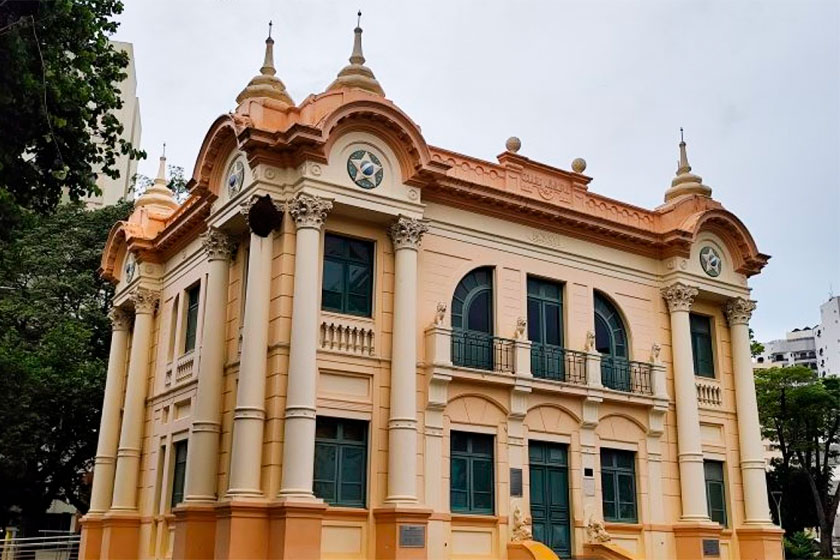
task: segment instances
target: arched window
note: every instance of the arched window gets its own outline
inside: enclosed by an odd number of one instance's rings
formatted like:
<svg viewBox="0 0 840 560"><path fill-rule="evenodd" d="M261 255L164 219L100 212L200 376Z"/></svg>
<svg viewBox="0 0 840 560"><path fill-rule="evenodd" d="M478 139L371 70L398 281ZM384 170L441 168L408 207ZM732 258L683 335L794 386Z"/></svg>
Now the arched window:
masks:
<svg viewBox="0 0 840 560"><path fill-rule="evenodd" d="M466 330L492 334L493 330L493 316L492 301L493 297L492 276L493 268L486 267L473 270L462 279L456 288L453 296L451 310L453 329Z"/></svg>
<svg viewBox="0 0 840 560"><path fill-rule="evenodd" d="M454 364L467 367L494 370L493 313L493 286L492 282L493 270L490 266L472 270L458 284L453 295L451 308L452 338L452 359Z"/></svg>
<svg viewBox="0 0 840 560"><path fill-rule="evenodd" d="M612 303L602 294L595 292L594 297L594 316L596 343L596 350L602 354L602 383L607 387L623 391L631 391L630 376L630 365L628 359L628 345L625 325L618 311Z"/></svg>

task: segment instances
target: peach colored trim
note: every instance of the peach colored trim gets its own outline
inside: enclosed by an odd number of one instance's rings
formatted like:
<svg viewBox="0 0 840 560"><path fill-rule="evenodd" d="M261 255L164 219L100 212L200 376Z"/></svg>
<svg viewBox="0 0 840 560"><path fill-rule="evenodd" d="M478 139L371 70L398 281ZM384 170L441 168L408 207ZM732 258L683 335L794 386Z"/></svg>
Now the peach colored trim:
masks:
<svg viewBox="0 0 840 560"><path fill-rule="evenodd" d="M367 519L370 515L370 510L362 508L352 508L332 507L328 507L324 514L325 518L334 520L341 519L353 520L362 519Z"/></svg>
<svg viewBox="0 0 840 560"><path fill-rule="evenodd" d="M476 526L474 525L489 526L503 525L507 524L507 517L486 515L473 515L451 514L451 524L466 525Z"/></svg>

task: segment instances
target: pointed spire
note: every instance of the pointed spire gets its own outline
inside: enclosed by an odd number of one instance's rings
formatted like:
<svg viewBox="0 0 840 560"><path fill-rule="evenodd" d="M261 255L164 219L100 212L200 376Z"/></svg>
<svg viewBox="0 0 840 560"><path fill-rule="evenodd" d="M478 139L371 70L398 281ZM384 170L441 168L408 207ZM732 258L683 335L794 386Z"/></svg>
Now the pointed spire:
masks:
<svg viewBox="0 0 840 560"><path fill-rule="evenodd" d="M682 127L680 129L680 141L679 145L680 157L677 170L677 174L672 181L672 186L665 192L665 202L668 202L678 197L686 195L695 194L711 197L712 189L707 186L702 184L702 177L691 173L692 169L688 161L684 131Z"/></svg>
<svg viewBox="0 0 840 560"><path fill-rule="evenodd" d="M271 98L285 103L294 107L294 102L288 94L282 81L274 75L277 73L274 65L273 51L274 41L271 34L273 24L270 20L268 36L265 41L265 53L263 65L260 69L260 74L254 77L240 94L236 98L237 103L241 103L247 99L261 97Z"/></svg>
<svg viewBox="0 0 840 560"><path fill-rule="evenodd" d="M166 170L166 161L165 150L166 144L164 143L161 157L159 159L159 167L157 175L153 183L146 190L135 202L135 207L142 207L149 206L160 212L170 212L180 206L174 197L174 193L167 187Z"/></svg>
<svg viewBox="0 0 840 560"><path fill-rule="evenodd" d="M363 31L360 26L361 10L357 14L357 25L354 31L354 40L353 49L349 60L350 64L346 66L338 73L337 77L327 89L328 92L343 87L350 88L359 88L384 96L384 91L371 70L365 64L366 60L363 54L362 47L362 35Z"/></svg>

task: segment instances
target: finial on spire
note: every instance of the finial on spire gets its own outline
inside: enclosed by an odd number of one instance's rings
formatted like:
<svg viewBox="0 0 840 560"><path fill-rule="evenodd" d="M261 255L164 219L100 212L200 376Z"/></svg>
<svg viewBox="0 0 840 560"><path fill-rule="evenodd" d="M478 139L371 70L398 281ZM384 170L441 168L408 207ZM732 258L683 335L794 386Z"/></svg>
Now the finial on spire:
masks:
<svg viewBox="0 0 840 560"><path fill-rule="evenodd" d="M241 103L245 100L250 98L265 97L274 99L290 105L294 107L294 103L288 94L282 81L275 76L276 70L274 65L273 50L274 41L272 37L273 22L270 19L268 29L268 35L265 41L265 53L263 65L260 69L260 74L253 78L246 87L237 97L237 103Z"/></svg>
<svg viewBox="0 0 840 560"><path fill-rule="evenodd" d="M166 142L163 142L162 149L162 155L165 159L166 155Z"/></svg>
<svg viewBox="0 0 840 560"><path fill-rule="evenodd" d="M365 64L366 60L363 54L362 47L362 30L360 23L362 13L360 9L357 13L357 25L354 31L354 40L353 49L349 60L350 64L344 67L339 73L336 79L327 89L328 92L341 87L350 87L363 89L384 96L384 92L381 86L376 79L373 73Z"/></svg>
<svg viewBox="0 0 840 560"><path fill-rule="evenodd" d="M669 202L674 199L684 195L699 195L710 197L712 192L711 188L703 184L701 177L691 173L692 168L689 164L687 156L686 143L684 137L684 129L680 126L680 137L679 150L680 154L676 177L672 180L672 184L665 194L665 202Z"/></svg>
<svg viewBox="0 0 840 560"><path fill-rule="evenodd" d="M164 141L163 146L162 154L159 159L159 168L157 176L155 180L155 184L166 185L166 157L165 152L166 144Z"/></svg>
<svg viewBox="0 0 840 560"><path fill-rule="evenodd" d="M139 196L135 202L135 207L145 207L153 210L158 213L162 213L169 214L179 206L172 191L167 187L166 168L165 142L164 141L161 155L159 159L159 167L157 175L152 184Z"/></svg>
<svg viewBox="0 0 840 560"><path fill-rule="evenodd" d="M684 143L684 131L683 127L680 127L680 131L681 143Z"/></svg>
<svg viewBox="0 0 840 560"><path fill-rule="evenodd" d="M679 145L680 153L680 158L677 171L678 175L680 174L689 173L691 170L691 166L689 165L687 157L686 144L684 140L684 131L682 127L680 127L680 136L681 140Z"/></svg>

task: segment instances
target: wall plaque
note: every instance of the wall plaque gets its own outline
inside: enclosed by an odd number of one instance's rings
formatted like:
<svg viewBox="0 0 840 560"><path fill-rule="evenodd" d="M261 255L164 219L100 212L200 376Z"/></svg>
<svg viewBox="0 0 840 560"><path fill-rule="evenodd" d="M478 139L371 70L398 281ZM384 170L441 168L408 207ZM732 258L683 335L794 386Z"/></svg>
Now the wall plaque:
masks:
<svg viewBox="0 0 840 560"><path fill-rule="evenodd" d="M425 530L427 528L423 525L411 525L401 524L399 527L399 548L425 548Z"/></svg>
<svg viewBox="0 0 840 560"><path fill-rule="evenodd" d="M523 491L523 474L521 468L510 468L510 493L511 497L522 497Z"/></svg>
<svg viewBox="0 0 840 560"><path fill-rule="evenodd" d="M720 557L720 544L718 539L703 539L702 543L703 553L703 557Z"/></svg>

